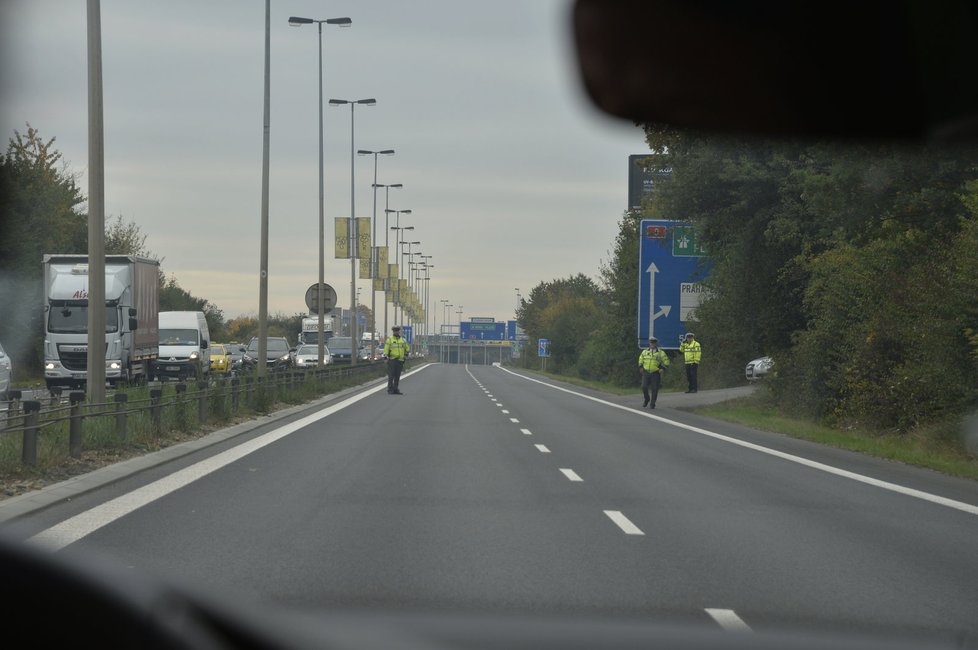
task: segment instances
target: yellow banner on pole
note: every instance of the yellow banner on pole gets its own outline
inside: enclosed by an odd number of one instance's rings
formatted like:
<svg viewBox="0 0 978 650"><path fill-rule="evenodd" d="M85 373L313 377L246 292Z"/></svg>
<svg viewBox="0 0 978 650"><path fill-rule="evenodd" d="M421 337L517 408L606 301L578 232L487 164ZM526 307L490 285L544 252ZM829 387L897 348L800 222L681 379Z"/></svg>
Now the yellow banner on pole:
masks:
<svg viewBox="0 0 978 650"><path fill-rule="evenodd" d="M338 217L334 219L335 235L335 259L350 259L349 246L349 218Z"/></svg>
<svg viewBox="0 0 978 650"><path fill-rule="evenodd" d="M387 278L391 281L390 285L395 288L397 288L393 286L396 285L398 276L398 266L398 263L388 264L388 273Z"/></svg>
<svg viewBox="0 0 978 650"><path fill-rule="evenodd" d="M357 257L361 259L365 258L370 259L371 243L371 223L369 217L356 218L357 234Z"/></svg>
<svg viewBox="0 0 978 650"><path fill-rule="evenodd" d="M367 258L361 258L359 261L359 279L370 279L371 276L370 271L371 261L368 256Z"/></svg>
<svg viewBox="0 0 978 650"><path fill-rule="evenodd" d="M388 277L389 270L388 257L388 246L378 246L376 250L378 269L378 273L377 277L382 278Z"/></svg>
<svg viewBox="0 0 978 650"><path fill-rule="evenodd" d="M385 283L383 278L373 278L373 291L380 292L385 290Z"/></svg>

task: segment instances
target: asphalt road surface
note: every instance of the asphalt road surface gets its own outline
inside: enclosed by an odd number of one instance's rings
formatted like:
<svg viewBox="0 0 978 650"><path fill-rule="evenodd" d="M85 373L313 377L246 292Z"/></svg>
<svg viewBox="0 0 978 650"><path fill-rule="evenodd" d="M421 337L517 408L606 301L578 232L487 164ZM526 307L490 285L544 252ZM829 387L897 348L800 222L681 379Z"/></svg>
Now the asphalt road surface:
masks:
<svg viewBox="0 0 978 650"><path fill-rule="evenodd" d="M704 418L668 407L698 396L671 395L654 411L641 408L641 398L614 398L497 367L432 364L404 374L401 396L389 396L381 383L240 430L224 440L18 516L5 525L43 548L92 551L139 571L228 592L259 603L315 611L353 610L491 612L691 621L739 632L792 628L974 637L978 631L978 484Z"/></svg>

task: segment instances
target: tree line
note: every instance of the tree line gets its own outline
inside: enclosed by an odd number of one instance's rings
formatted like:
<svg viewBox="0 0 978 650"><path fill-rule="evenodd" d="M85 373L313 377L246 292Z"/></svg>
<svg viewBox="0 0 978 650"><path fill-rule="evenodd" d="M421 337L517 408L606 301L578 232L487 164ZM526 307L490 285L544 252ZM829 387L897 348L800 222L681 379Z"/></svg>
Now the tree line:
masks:
<svg viewBox="0 0 978 650"><path fill-rule="evenodd" d="M640 211L623 213L612 253L595 281L583 276L540 283L517 312L522 326L533 337L553 340L551 369L626 386L635 386L639 222L642 218L671 219L691 223L709 252L712 269L705 282L713 296L698 309L693 327L704 347L704 376L713 386L742 383L745 362L765 354L775 358L776 376L768 383L779 406L837 426L858 425L885 431L905 433L928 421L961 414L978 407L978 147L771 140L725 137L644 125L650 156L643 162L649 171L666 171Z"/></svg>

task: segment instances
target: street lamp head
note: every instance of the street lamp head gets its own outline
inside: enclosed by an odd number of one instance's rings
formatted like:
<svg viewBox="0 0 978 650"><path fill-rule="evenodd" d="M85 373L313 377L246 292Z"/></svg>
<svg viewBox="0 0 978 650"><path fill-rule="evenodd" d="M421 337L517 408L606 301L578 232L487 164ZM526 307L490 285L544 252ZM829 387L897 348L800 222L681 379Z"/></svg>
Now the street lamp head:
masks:
<svg viewBox="0 0 978 650"><path fill-rule="evenodd" d="M364 99L356 100L356 102L355 103L363 105L371 105L371 106L376 104L376 99L372 98L367 98L369 99Z"/></svg>
<svg viewBox="0 0 978 650"><path fill-rule="evenodd" d="M348 17L343 17L339 18L327 19L325 22L329 24L339 25L343 27L348 27L352 25L352 20Z"/></svg>
<svg viewBox="0 0 978 650"><path fill-rule="evenodd" d="M330 99L328 102L329 104L334 106L343 105L350 103L349 101L340 99Z"/></svg>
<svg viewBox="0 0 978 650"><path fill-rule="evenodd" d="M290 26L300 26L306 24L310 24L316 21L310 18L291 16L288 21Z"/></svg>
<svg viewBox="0 0 978 650"><path fill-rule="evenodd" d="M411 214L412 212L412 210L408 209L404 210L400 210L401 213L406 214ZM413 227L412 228L413 230Z"/></svg>

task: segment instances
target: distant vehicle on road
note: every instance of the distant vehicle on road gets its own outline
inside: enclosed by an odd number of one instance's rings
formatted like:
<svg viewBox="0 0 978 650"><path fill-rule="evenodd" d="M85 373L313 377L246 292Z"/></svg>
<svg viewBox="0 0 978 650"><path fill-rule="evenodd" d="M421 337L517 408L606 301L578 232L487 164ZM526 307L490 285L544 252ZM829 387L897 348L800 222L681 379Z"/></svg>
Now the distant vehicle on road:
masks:
<svg viewBox="0 0 978 650"><path fill-rule="evenodd" d="M167 311L159 313L159 357L156 364L156 376L161 379L170 377L182 380L194 377L203 377L209 375L210 370L209 353L209 331L205 316L202 311Z"/></svg>
<svg viewBox="0 0 978 650"><path fill-rule="evenodd" d="M152 373L152 366L158 355L158 305L159 261L125 254L105 256L105 304L99 308L105 311L105 380L112 384L146 380ZM44 376L48 388L55 386L80 387L86 383L88 357L89 263L88 256L83 254L47 255L43 255L44 300Z"/></svg>
<svg viewBox="0 0 978 650"><path fill-rule="evenodd" d="M329 346L331 352L332 362L336 364L345 363L351 363L352 347L352 339L348 336L334 337L330 339ZM358 360L360 357L360 350L358 350Z"/></svg>
<svg viewBox="0 0 978 650"><path fill-rule="evenodd" d="M229 346L222 344L211 344L209 351L209 356L210 368L212 372L223 374L227 374L231 372L231 360Z"/></svg>
<svg viewBox="0 0 978 650"><path fill-rule="evenodd" d="M288 340L284 337L266 337L266 367L272 371L286 370L291 364L291 352ZM245 368L253 368L257 366L259 355L259 337L253 337L248 345L243 358Z"/></svg>
<svg viewBox="0 0 978 650"><path fill-rule="evenodd" d="M298 347L293 354L293 364L296 369L303 369L314 368L318 366L318 343L316 344L305 344ZM324 346L324 366L332 363L331 352L328 346Z"/></svg>
<svg viewBox="0 0 978 650"><path fill-rule="evenodd" d="M305 317L302 320L298 343L301 344L318 344L318 313L317 315ZM326 316L324 319L324 338L327 342L333 335L333 318Z"/></svg>

